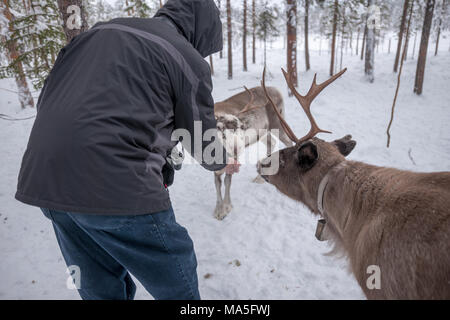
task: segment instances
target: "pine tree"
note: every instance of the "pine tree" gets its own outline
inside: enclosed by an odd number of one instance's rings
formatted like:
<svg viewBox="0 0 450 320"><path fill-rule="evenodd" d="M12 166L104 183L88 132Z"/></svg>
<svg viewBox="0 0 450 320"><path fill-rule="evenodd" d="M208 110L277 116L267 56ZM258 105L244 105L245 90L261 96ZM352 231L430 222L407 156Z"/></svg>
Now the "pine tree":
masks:
<svg viewBox="0 0 450 320"><path fill-rule="evenodd" d="M151 16L151 9L145 0L127 0L125 9L123 10L128 13L130 16L142 18L147 18Z"/></svg>
<svg viewBox="0 0 450 320"><path fill-rule="evenodd" d="M34 101L28 86L22 61L18 59L20 57L20 53L16 39L7 39L10 35L15 33L14 24L15 17L13 15L10 10L8 0L2 0L1 14L7 19L2 21L1 26L1 39L5 44L5 49L7 52L7 57L10 62L7 69L3 70L3 67L0 71L0 77L4 78L13 74L18 88L19 101L22 108L30 107L34 107Z"/></svg>
<svg viewBox="0 0 450 320"><path fill-rule="evenodd" d="M257 35L264 43L264 65L266 68L267 60L267 41L272 37L276 37L279 35L279 31L276 25L276 21L279 14L279 9L275 6L270 6L267 0L263 6L262 10L260 12L258 19L257 26L256 31L257 29Z"/></svg>
<svg viewBox="0 0 450 320"><path fill-rule="evenodd" d="M97 0L95 3L91 4L91 1L87 2L86 6L86 10L88 13L88 25L91 27L97 23L98 22L103 21L107 21L113 19L115 16L114 8L107 2L104 0Z"/></svg>
<svg viewBox="0 0 450 320"><path fill-rule="evenodd" d="M24 7L22 0L9 1L10 8L14 11L14 18L10 23L9 32L6 36L5 42L7 46L14 44L17 56L7 65L0 69L0 75L2 78L15 76L23 74L32 81L33 85L36 89L40 89L43 85L44 81L52 67L57 55L59 51L66 43L66 36L61 25L61 18L59 14L59 10L55 2L51 0L31 0L28 7Z"/></svg>

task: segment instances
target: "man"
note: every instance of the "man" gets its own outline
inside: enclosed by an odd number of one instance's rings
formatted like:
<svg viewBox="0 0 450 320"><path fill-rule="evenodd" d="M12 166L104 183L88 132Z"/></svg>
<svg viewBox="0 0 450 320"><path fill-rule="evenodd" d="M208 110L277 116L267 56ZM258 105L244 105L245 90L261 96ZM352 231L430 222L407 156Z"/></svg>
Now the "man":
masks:
<svg viewBox="0 0 450 320"><path fill-rule="evenodd" d="M133 299L136 288L129 273L133 274L156 299L199 299L195 255L192 242L186 230L176 223L163 176L163 167L167 168L166 157L178 141L171 141L172 131L185 128L190 134L194 146L194 121L201 121L201 132L215 128L210 69L204 58L222 49L222 28L217 7L212 0L169 0L152 19L124 18L96 24L92 29L74 38L60 53L39 97L37 115L20 171L16 198L25 203L39 207L52 222L60 248L68 266L75 266L72 270L79 270L79 294L84 299ZM207 170L222 170L226 165L226 152L218 161L208 163L196 157ZM232 163L225 168L228 173L238 172L239 164Z"/></svg>

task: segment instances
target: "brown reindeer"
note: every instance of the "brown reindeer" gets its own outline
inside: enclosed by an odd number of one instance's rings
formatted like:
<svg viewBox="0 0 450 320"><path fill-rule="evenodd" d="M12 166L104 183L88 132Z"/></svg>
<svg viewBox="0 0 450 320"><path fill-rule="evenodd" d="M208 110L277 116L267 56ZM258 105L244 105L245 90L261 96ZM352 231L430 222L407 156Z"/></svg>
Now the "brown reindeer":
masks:
<svg viewBox="0 0 450 320"><path fill-rule="evenodd" d="M272 155L258 164L258 170L264 179L290 198L303 203L315 214L323 218L319 221L316 237L334 241L336 249L342 249L343 253L348 257L351 269L367 298L372 299L450 299L450 172L418 173L376 166L344 159L353 149L356 143L350 136L331 142L326 142L314 137L318 132L326 132L319 128L310 111L311 102L323 89L343 74L345 69L320 85L316 85L316 76L308 93L304 96L300 95L289 81L290 77L283 71L288 85L307 115L311 123L311 129L305 137L298 139L284 119L280 118L284 129L295 145ZM279 160L279 171L272 175L262 173L275 155ZM379 284L372 276L378 273ZM270 94L266 91L267 98L271 101ZM265 84L263 76L263 89Z"/></svg>
<svg viewBox="0 0 450 320"><path fill-rule="evenodd" d="M279 132L278 138L287 146L291 146L292 142L282 129L281 124L277 115L284 117L284 109L283 98L281 94L276 88L271 87L264 89L271 94L273 104L269 105L262 87L257 87L250 89L244 87L245 91L237 94L223 101L216 103L214 108L219 136L223 143L229 155L237 159L247 147L260 141L267 146L267 156L271 154L275 146L275 142L269 133L275 130ZM222 220L232 211L232 206L230 193L231 187L232 175L226 173L224 180L225 188L224 197L222 197L222 176L225 172L223 170L214 173L214 178L217 196L216 207L214 213L215 219ZM259 175L252 181L258 183L264 183L264 181ZM276 114L272 106L275 106Z"/></svg>

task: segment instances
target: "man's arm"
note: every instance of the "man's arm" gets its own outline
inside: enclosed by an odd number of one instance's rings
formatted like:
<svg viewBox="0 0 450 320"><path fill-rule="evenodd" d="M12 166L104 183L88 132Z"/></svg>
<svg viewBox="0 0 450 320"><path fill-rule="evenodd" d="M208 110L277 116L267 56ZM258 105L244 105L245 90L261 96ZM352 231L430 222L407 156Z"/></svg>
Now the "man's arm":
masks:
<svg viewBox="0 0 450 320"><path fill-rule="evenodd" d="M198 79L196 86L192 87L192 82L189 82L188 88L182 88L181 93L176 97L175 112L175 129L185 129L189 132L191 140L189 144L183 143L184 146L193 157L206 169L212 171L219 171L226 167L228 160L228 156L225 149L218 139L217 134L216 121L214 115L214 101L211 94L212 90L212 83L210 74L206 73L202 78ZM208 136L204 142L205 132ZM216 147L212 148L213 144Z"/></svg>

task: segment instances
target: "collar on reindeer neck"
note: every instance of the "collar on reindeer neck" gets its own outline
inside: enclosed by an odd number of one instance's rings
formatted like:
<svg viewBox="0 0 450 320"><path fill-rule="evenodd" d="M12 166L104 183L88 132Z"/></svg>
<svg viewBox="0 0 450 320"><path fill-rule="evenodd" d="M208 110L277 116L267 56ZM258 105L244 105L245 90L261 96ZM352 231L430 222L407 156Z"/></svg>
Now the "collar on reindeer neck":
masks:
<svg viewBox="0 0 450 320"><path fill-rule="evenodd" d="M326 189L328 185L331 175L338 171L347 166L346 162L344 161L331 168L327 173L322 179L319 185L317 200L317 204L318 210L322 218L318 221L315 235L318 241L322 241L329 240L325 236L326 224L327 222L325 218L324 209L324 200Z"/></svg>

